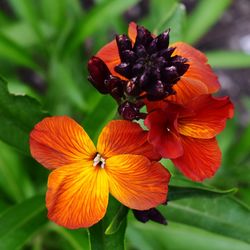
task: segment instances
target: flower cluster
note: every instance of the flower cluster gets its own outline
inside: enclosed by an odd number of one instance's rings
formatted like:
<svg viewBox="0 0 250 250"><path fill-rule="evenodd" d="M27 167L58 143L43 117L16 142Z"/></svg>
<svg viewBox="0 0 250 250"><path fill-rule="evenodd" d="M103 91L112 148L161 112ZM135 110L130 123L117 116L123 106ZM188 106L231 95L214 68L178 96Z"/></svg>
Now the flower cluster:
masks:
<svg viewBox="0 0 250 250"><path fill-rule="evenodd" d="M136 218L144 222L150 219L166 224L165 218L155 209L159 204L166 204L170 172L158 161L162 158L171 159L175 166L187 177L195 181L201 181L206 178L213 176L221 163L221 153L216 140L216 135L224 129L227 119L233 117L233 106L228 97L215 97L211 95L220 89L220 84L208 64L205 55L187 44L180 42L169 44L169 29L156 37L143 27L131 22L127 35L117 35L115 40L106 45L94 56L88 61L89 80L98 91L103 94L109 94L117 101L119 113L124 120L116 120L109 123L104 127L95 146L83 128L72 119L66 116L50 117L43 120L35 126L30 135L30 147L32 156L45 167L52 170L49 177L46 203L49 218L58 224L70 228L89 227L101 220L105 215L108 203L109 193L124 205L132 209ZM132 120L143 119L148 130L143 130L139 124Z"/></svg>

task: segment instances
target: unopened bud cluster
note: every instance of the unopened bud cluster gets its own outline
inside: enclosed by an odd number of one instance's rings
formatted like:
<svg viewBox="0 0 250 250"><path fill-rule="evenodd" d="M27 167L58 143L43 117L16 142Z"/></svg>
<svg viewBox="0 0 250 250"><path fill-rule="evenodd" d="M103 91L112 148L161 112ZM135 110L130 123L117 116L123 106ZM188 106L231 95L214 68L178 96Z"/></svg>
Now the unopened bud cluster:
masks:
<svg viewBox="0 0 250 250"><path fill-rule="evenodd" d="M175 48L169 46L169 29L155 38L148 30L141 26L137 26L137 35L134 45L127 35L116 35L116 41L120 58L120 62L114 69L121 77L112 75L105 63L99 57L93 57L88 61L89 80L98 91L104 94L109 94L118 102L119 106L118 110L124 119L131 120L145 118L145 114L140 113L140 109L143 105L142 101L145 97L148 101L155 101L162 100L168 96L174 94L173 86L177 83L180 78L188 69L187 59L177 55L173 55Z"/></svg>

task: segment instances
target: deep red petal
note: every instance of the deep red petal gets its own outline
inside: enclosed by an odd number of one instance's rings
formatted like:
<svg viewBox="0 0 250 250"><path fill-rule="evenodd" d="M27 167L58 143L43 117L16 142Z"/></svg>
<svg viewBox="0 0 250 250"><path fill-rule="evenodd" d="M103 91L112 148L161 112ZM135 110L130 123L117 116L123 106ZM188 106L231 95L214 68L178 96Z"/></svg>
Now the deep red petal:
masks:
<svg viewBox="0 0 250 250"><path fill-rule="evenodd" d="M149 129L148 137L148 141L155 147L156 151L160 153L162 157L169 158L174 158L178 157L183 154L183 150L180 138L176 129L177 117L178 113L172 112L166 112L162 110L157 110L152 112L147 116L145 120L145 124Z"/></svg>
<svg viewBox="0 0 250 250"><path fill-rule="evenodd" d="M187 177L195 181L201 181L205 179L213 176L219 167L221 163L221 152L219 148L217 143L216 138L208 139L197 139L185 136L181 136L182 144L184 150L184 154L177 158L172 160L176 167Z"/></svg>

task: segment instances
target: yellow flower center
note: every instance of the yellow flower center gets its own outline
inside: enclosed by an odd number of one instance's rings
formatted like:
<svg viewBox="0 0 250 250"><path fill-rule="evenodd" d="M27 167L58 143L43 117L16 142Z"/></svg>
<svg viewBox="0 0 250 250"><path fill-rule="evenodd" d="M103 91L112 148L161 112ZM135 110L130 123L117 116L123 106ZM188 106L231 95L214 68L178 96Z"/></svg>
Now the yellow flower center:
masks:
<svg viewBox="0 0 250 250"><path fill-rule="evenodd" d="M94 167L98 165L102 166L100 167L103 168L105 167L105 159L98 153L97 153L93 161L93 165Z"/></svg>

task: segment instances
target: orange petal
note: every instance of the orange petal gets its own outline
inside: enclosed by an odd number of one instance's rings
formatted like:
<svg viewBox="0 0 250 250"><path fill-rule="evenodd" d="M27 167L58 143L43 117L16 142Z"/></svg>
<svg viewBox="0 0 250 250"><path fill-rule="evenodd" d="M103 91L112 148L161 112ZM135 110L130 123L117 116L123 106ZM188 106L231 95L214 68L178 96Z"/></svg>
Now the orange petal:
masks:
<svg viewBox="0 0 250 250"><path fill-rule="evenodd" d="M143 155L152 160L158 160L161 158L159 154L153 150L153 146L148 143L147 138L147 132L142 129L139 124L133 122L121 120L110 121L112 122L105 126L100 135L98 141L97 146L97 150L100 154L106 158L119 154L126 154Z"/></svg>
<svg viewBox="0 0 250 250"><path fill-rule="evenodd" d="M177 93L176 96L176 101L173 97L169 97L169 100L173 100L179 103L184 103L194 97L194 91L187 90L189 94L183 92L185 86L177 86L180 85L186 84L185 89L190 87L187 85L191 85L191 89L193 89L192 85L196 84L196 89L200 84L200 88L197 94L206 94L213 93L219 90L220 84L217 77L213 72L211 68L207 63L207 58L203 53L189 45L182 42L178 42L171 45L171 47L176 47L173 55L179 55L188 59L188 63L190 66L186 73L181 77L181 79L174 87Z"/></svg>
<svg viewBox="0 0 250 250"><path fill-rule="evenodd" d="M195 181L201 181L205 179L213 176L220 165L221 161L221 152L218 146L217 142L215 138L209 139L197 139L189 137L182 136L182 143L184 151L184 154L180 157L172 160L176 167L186 176L191 179Z"/></svg>
<svg viewBox="0 0 250 250"><path fill-rule="evenodd" d="M196 138L200 138L207 139L212 138L222 131L225 127L226 123L226 119L232 117L233 111L233 105L228 97L218 98L213 97L210 95L203 95L194 99L189 103L188 103L186 107L191 110L195 110L193 115L181 117L178 120L178 127L179 133L186 136L190 136Z"/></svg>
<svg viewBox="0 0 250 250"><path fill-rule="evenodd" d="M118 155L107 159L106 164L106 170L108 175L111 194L124 205L130 208L140 210L144 210L152 208L157 206L165 202L167 197L168 188L168 184L170 177L169 173L159 162L152 163L146 158L142 156L130 155Z"/></svg>
<svg viewBox="0 0 250 250"><path fill-rule="evenodd" d="M104 61L112 74L120 77L120 75L114 71L114 67L121 63L121 61L119 55L118 49L115 38L114 40L113 40L100 49L96 55L96 57L98 57Z"/></svg>
<svg viewBox="0 0 250 250"><path fill-rule="evenodd" d="M136 39L137 33L137 24L134 22L130 22L128 30L128 35L132 42L132 44L134 44Z"/></svg>
<svg viewBox="0 0 250 250"><path fill-rule="evenodd" d="M98 167L94 167L92 161L83 161L75 164L64 166L55 170L49 175L48 186L48 190L46 196L46 205L48 209L48 215L49 219L62 226L72 229L89 227L101 220L105 215L108 203L109 189L107 176L104 169Z"/></svg>
<svg viewBox="0 0 250 250"><path fill-rule="evenodd" d="M80 160L85 159L87 160L92 159L96 152L95 146L87 134L81 126L72 119L66 116L59 116L53 117L45 118L35 126L30 135L30 145L31 155L41 164L47 168L52 169L65 165L80 161Z"/></svg>

